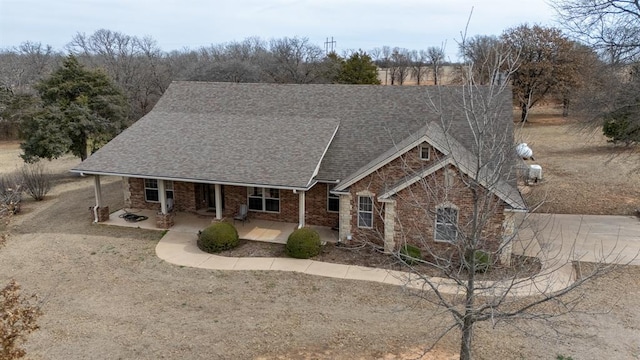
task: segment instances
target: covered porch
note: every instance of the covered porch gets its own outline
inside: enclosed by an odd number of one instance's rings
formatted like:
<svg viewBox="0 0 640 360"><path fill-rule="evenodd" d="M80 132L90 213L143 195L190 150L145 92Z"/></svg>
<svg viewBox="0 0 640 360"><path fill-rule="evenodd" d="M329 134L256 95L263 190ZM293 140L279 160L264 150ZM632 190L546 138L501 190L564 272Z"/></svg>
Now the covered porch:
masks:
<svg viewBox="0 0 640 360"><path fill-rule="evenodd" d="M240 239L285 244L289 235L300 225L296 223L272 221L257 219L250 219L246 222L238 221L234 223ZM160 230L156 224L156 211L143 209L126 209L121 209L110 214L108 220L101 222L101 224L113 226L119 226L155 230ZM175 212L174 219L174 224L169 230L174 231L192 233L196 234L208 226L217 219L213 216L206 216L185 212ZM338 242L338 232L328 227L320 226L307 226L318 231L322 242ZM148 219L138 222L131 222L127 221L122 217L127 211L136 215L146 216Z"/></svg>

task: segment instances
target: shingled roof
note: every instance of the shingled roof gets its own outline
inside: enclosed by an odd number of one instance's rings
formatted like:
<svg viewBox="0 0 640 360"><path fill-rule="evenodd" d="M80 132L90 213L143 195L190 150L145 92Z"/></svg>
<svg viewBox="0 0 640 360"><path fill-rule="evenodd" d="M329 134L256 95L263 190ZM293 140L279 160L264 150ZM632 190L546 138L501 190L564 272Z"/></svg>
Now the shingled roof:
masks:
<svg viewBox="0 0 640 360"><path fill-rule="evenodd" d="M432 122L448 121L447 132L473 153L473 137L459 99L462 87L439 87L428 90L424 87L410 86L260 84L189 82L173 82L152 111L74 169L78 172L118 175L290 188L308 188L316 181L338 181L346 178ZM510 94L506 92L497 98L499 111L506 111L504 130L509 135L512 131Z"/></svg>

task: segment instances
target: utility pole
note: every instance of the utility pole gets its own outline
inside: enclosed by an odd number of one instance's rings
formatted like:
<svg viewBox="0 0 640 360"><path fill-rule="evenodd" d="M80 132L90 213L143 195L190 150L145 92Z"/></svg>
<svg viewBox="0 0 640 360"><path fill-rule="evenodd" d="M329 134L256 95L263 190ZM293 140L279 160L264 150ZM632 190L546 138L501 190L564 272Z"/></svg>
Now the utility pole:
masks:
<svg viewBox="0 0 640 360"><path fill-rule="evenodd" d="M328 36L324 44L325 46L325 53L328 54L332 52L334 52L334 47L336 46L336 42L332 36L330 42Z"/></svg>

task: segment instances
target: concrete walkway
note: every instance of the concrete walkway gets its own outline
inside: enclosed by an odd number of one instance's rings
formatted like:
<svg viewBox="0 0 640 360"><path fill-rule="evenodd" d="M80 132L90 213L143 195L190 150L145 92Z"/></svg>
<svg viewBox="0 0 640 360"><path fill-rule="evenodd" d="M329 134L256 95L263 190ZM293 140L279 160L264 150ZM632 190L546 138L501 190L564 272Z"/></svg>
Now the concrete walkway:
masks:
<svg viewBox="0 0 640 360"><path fill-rule="evenodd" d="M514 253L542 257L543 269L534 279L529 278L501 281L483 282L477 287L487 289L479 295L519 297L553 293L563 289L576 280L571 260L592 261L605 261L611 263L640 265L640 259L637 255L640 251L640 222L633 217L609 216L543 215L531 215L526 221L518 239L514 244ZM159 258L176 265L208 269L225 270L270 270L299 272L305 274L343 279L372 281L381 283L405 286L415 289L429 288L426 282L415 275L405 272L308 260L287 258L261 258L257 257L241 258L219 256L203 252L196 246L197 228L182 227L177 229L173 228L160 240L156 248L156 253ZM463 294L463 289L451 279L431 278L430 281L440 292L452 294Z"/></svg>

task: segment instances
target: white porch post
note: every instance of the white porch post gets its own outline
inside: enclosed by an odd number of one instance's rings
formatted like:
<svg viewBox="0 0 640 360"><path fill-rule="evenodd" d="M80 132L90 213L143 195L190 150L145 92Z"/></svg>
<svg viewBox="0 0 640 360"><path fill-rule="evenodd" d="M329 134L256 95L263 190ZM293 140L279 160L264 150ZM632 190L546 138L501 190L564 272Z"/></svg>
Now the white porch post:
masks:
<svg viewBox="0 0 640 360"><path fill-rule="evenodd" d="M96 207L102 207L103 204L101 191L100 176L98 175L94 175L94 187L96 203Z"/></svg>
<svg viewBox="0 0 640 360"><path fill-rule="evenodd" d="M305 226L305 191L298 191L299 201L299 228L301 228Z"/></svg>
<svg viewBox="0 0 640 360"><path fill-rule="evenodd" d="M220 184L216 184L214 185L215 191L215 205L216 219L221 221L222 217L222 203L221 186Z"/></svg>
<svg viewBox="0 0 640 360"><path fill-rule="evenodd" d="M164 180L157 180L159 197L161 206L161 212L162 214L166 214L168 213L167 208L167 202L165 186Z"/></svg>

